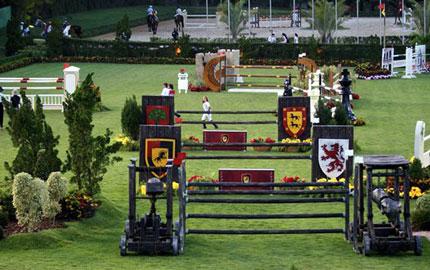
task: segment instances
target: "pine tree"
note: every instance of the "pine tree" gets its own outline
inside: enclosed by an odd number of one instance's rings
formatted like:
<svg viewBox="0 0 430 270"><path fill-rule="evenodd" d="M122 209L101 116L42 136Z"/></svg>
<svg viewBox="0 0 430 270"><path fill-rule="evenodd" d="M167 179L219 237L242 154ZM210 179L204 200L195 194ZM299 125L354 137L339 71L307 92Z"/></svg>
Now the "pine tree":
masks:
<svg viewBox="0 0 430 270"><path fill-rule="evenodd" d="M12 17L8 22L6 28L6 34L7 40L5 46L6 52L6 56L10 56L15 54L20 50L24 48L24 42L20 32L18 19L16 17Z"/></svg>
<svg viewBox="0 0 430 270"><path fill-rule="evenodd" d="M347 112L343 105L341 103L337 103L336 105L335 116L336 124L339 125L349 125L350 123Z"/></svg>
<svg viewBox="0 0 430 270"><path fill-rule="evenodd" d="M42 179L46 180L51 172L61 170L62 161L57 157L58 153L57 147L59 140L59 136L54 136L51 128L47 123L43 111L43 106L39 97L36 98L35 110L33 110L31 102L26 96L24 92L21 93L23 103L19 110L12 108L9 103L5 103L6 107L6 111L9 116L9 121L7 129L10 135L14 147L19 148L16 156L11 165L5 161L5 166L10 175L9 181L17 174L21 172L25 172Z"/></svg>
<svg viewBox="0 0 430 270"><path fill-rule="evenodd" d="M94 109L99 99L97 95L99 91L98 86L95 90L91 72L72 95L67 96L64 106L64 110L65 122L68 127L69 133L69 148L67 152L67 158L65 163L64 170L71 170L73 174L71 182L76 184L80 190L92 195L100 191L99 181L100 183L107 170L106 167L116 161L120 160L120 158L110 156L119 150L121 143L110 144L110 136L112 133L108 128L103 136L93 137L92 133L94 125L92 124Z"/></svg>
<svg viewBox="0 0 430 270"><path fill-rule="evenodd" d="M321 98L318 102L318 107L316 112L319 119L319 124L322 125L329 125L332 119L332 114L330 109L325 105L323 100Z"/></svg>
<svg viewBox="0 0 430 270"><path fill-rule="evenodd" d="M121 113L121 119L122 129L125 134L125 135L130 136L133 140L137 140L139 137L139 130L140 120L142 116L141 106L139 106L136 100L136 96L135 98L134 94L132 98L127 98Z"/></svg>

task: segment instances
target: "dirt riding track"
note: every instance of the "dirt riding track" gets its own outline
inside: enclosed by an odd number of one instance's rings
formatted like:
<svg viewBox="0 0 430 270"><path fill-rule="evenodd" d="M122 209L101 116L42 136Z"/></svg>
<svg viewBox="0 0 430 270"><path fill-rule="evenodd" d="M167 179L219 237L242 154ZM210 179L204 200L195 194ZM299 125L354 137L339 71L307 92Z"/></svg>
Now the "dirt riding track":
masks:
<svg viewBox="0 0 430 270"><path fill-rule="evenodd" d="M372 18L364 17L359 19L359 27L357 27L357 20L354 18L346 19L342 25L343 29L338 31L335 36L356 36L358 32L360 36L366 37L373 35L382 35L383 31L382 21L378 18ZM309 23L302 19L302 28L295 28L289 27L291 21L276 21L275 17L272 23L274 34L280 39L281 33L285 33L292 39L295 33L302 37L318 36L318 32L311 29ZM215 28L207 29L203 27L201 28L185 29L185 33L190 35L193 38L226 38L228 33L226 24L222 24ZM386 18L386 36L399 36L412 34L413 30L403 30L401 25L394 25L394 17ZM132 28L132 41L149 41L153 35L149 32L146 25L136 27ZM154 37L166 38L170 38L174 27L174 20L160 22L157 35ZM255 37L266 38L270 35L269 21L260 21L260 28L251 28L251 33L255 33ZM111 40L115 38L115 32L95 37L94 39ZM201 20L194 20L191 22L204 22L207 20L203 19ZM247 35L249 32L247 28L243 33Z"/></svg>

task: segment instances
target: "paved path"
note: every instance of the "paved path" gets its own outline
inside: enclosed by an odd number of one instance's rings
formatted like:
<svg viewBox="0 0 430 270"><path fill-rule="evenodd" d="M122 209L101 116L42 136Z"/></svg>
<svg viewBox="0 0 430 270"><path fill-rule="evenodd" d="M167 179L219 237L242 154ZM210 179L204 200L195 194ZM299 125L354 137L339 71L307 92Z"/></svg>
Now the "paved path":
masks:
<svg viewBox="0 0 430 270"><path fill-rule="evenodd" d="M382 21L378 18L363 17L359 19L360 26L357 29L357 20L354 18L347 19L343 22L342 26L344 29L338 31L335 36L356 36L358 32L359 36L383 35ZM280 39L281 33L286 33L291 39L296 31L299 36L304 36L309 37L313 35L318 36L317 31L312 31L309 24L303 20L302 28L294 28L288 27L291 21L272 21L273 30L276 36ZM206 28L190 29L185 29L185 33L190 35L193 38L203 38L207 37L212 38L227 38L227 27L224 23L215 28L207 29ZM394 17L388 17L386 20L386 36L397 36L408 35L414 31L409 30L403 30L400 25L394 25ZM146 26L133 27L131 41L149 41L153 34L149 33ZM170 38L174 27L174 20L160 22L157 35L154 37ZM260 28L251 28L252 33L257 37L267 38L270 34L269 21L260 22ZM115 32L95 37L92 39L112 40L115 36ZM248 28L243 33L249 33Z"/></svg>

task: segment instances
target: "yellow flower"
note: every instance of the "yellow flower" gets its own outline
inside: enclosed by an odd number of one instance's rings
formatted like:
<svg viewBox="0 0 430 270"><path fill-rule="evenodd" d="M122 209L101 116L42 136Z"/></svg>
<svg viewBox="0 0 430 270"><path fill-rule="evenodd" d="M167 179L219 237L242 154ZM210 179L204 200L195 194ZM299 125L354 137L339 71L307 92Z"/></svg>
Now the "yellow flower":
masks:
<svg viewBox="0 0 430 270"><path fill-rule="evenodd" d="M141 185L140 187L140 191L143 196L147 195L146 194L146 185Z"/></svg>
<svg viewBox="0 0 430 270"><path fill-rule="evenodd" d="M180 185L176 182L173 182L172 184L173 190L178 190L179 186Z"/></svg>
<svg viewBox="0 0 430 270"><path fill-rule="evenodd" d="M415 160L415 158L416 157L412 156L409 161L411 163L413 163Z"/></svg>
<svg viewBox="0 0 430 270"><path fill-rule="evenodd" d="M345 181L345 178L340 178L338 181L342 183L346 182Z"/></svg>
<svg viewBox="0 0 430 270"><path fill-rule="evenodd" d="M349 189L352 190L354 189L354 184L350 183L349 184Z"/></svg>
<svg viewBox="0 0 430 270"><path fill-rule="evenodd" d="M325 178L320 178L319 180L318 178L316 182L320 183L323 182L327 182L327 179Z"/></svg>

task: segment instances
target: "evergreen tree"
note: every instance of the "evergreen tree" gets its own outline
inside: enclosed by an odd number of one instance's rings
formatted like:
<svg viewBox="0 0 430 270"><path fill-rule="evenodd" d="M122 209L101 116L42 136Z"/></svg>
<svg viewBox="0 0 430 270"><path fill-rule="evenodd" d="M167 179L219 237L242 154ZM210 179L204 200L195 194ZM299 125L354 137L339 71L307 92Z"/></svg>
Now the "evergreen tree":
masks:
<svg viewBox="0 0 430 270"><path fill-rule="evenodd" d="M124 15L122 19L117 23L116 32L116 40L121 41L129 41L131 37L132 33L129 22L129 17L126 15Z"/></svg>
<svg viewBox="0 0 430 270"><path fill-rule="evenodd" d="M15 54L20 50L24 48L24 41L21 35L20 30L19 21L16 17L12 17L8 22L6 28L6 34L7 40L5 46L6 52L6 56L10 56Z"/></svg>
<svg viewBox="0 0 430 270"><path fill-rule="evenodd" d="M110 136L112 133L108 128L103 136L92 137L92 133L94 125L92 124L94 109L99 99L97 95L99 88L94 86L92 78L93 74L89 74L78 89L72 95L68 95L64 104L64 110L65 122L68 127L69 133L69 148L67 152L67 158L65 163L64 170L71 170L73 174L71 182L76 184L80 190L92 195L100 191L99 183L102 181L104 175L107 171L106 166L120 160L120 157L110 157L119 150L121 143L110 144Z"/></svg>
<svg viewBox="0 0 430 270"><path fill-rule="evenodd" d="M316 112L317 116L319 119L319 124L322 125L327 125L331 124L332 116L331 110L325 105L323 100L320 97L320 100L318 102L318 107Z"/></svg>
<svg viewBox="0 0 430 270"><path fill-rule="evenodd" d="M46 42L47 46L47 55L50 56L59 56L63 54L64 37L61 28L61 24L56 20L55 19L52 23L52 31L48 34Z"/></svg>
<svg viewBox="0 0 430 270"><path fill-rule="evenodd" d="M139 137L139 130L140 120L142 116L141 106L139 106L136 100L136 96L135 98L134 94L132 98L127 98L121 113L121 119L122 129L125 134L125 135L130 136L133 140L137 140Z"/></svg>
<svg viewBox="0 0 430 270"><path fill-rule="evenodd" d="M19 148L16 156L11 165L5 161L5 167L9 172L11 177L6 180L11 180L17 174L21 172L25 172L42 179L46 180L51 172L61 170L61 160L57 157L58 153L57 147L59 140L59 136L54 136L51 128L46 122L43 110L43 106L39 97L36 98L35 110L33 110L31 102L26 96L24 92L21 93L23 103L19 110L12 108L9 103L5 103L7 112L9 119L7 130L10 135L14 147Z"/></svg>
<svg viewBox="0 0 430 270"><path fill-rule="evenodd" d="M334 119L336 120L336 124L339 125L350 125L350 120L349 120L347 112L343 105L341 103L337 103L336 106L335 115Z"/></svg>

